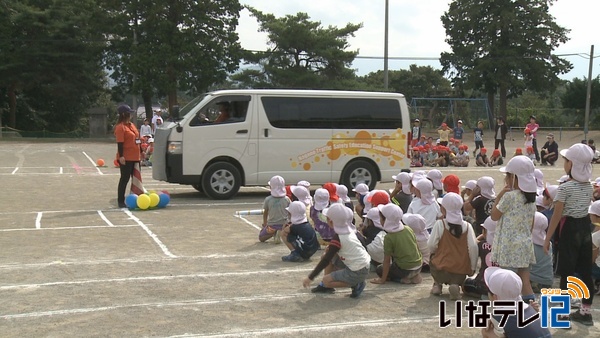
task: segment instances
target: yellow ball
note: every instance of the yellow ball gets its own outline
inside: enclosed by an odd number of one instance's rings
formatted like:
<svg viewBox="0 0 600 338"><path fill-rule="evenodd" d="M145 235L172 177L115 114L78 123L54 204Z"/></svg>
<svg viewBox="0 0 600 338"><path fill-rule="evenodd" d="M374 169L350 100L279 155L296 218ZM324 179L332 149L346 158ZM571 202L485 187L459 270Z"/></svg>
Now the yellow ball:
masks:
<svg viewBox="0 0 600 338"><path fill-rule="evenodd" d="M150 205L150 198L148 195L144 194L140 194L138 197L137 201L137 205L140 209L144 210L148 208Z"/></svg>
<svg viewBox="0 0 600 338"><path fill-rule="evenodd" d="M148 195L150 199L150 205L148 205L152 208L157 207L160 201L160 198L158 194L154 193L151 193Z"/></svg>

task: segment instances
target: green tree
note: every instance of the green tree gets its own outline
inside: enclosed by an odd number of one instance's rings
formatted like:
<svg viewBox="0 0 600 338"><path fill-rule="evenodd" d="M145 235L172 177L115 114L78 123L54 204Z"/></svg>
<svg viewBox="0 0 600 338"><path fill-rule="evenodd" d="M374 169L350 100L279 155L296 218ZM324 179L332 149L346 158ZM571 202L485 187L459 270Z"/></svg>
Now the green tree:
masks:
<svg viewBox="0 0 600 338"><path fill-rule="evenodd" d="M585 109L586 103L588 81L585 77L584 79L575 78L566 85L565 91L561 97L561 101L564 108ZM596 108L600 108L600 75L592 80L592 88L590 106L592 109Z"/></svg>
<svg viewBox="0 0 600 338"><path fill-rule="evenodd" d="M499 93L499 116L507 117L507 98L518 96L526 89L542 92L552 90L560 83L557 75L567 73L572 67L570 62L551 54L557 47L568 40L567 36L568 30L558 25L547 11L554 0L454 0L441 18L447 36L446 40L453 52L441 54L441 61L444 71L451 76L454 85L460 88L480 89L488 93L489 106L493 107L494 94Z"/></svg>
<svg viewBox="0 0 600 338"><path fill-rule="evenodd" d="M116 80L122 90L142 94L146 107L151 96L164 94L168 96L168 107L170 111L177 103L177 90L193 93L203 92L214 83L222 82L229 73L237 69L241 58L241 51L236 30L241 6L237 0L206 1L180 0L140 0L136 1L110 0L105 2L105 8L110 14L111 34L108 63L112 73L111 77Z"/></svg>
<svg viewBox="0 0 600 338"><path fill-rule="evenodd" d="M349 67L359 51L346 51L349 46L348 40L363 24L348 24L342 28L330 26L326 28L322 27L320 22L311 21L306 13L299 13L278 18L271 14L267 14L250 7L246 7L258 21L260 26L260 31L268 34L268 51L246 55L245 60L254 66L232 76L232 81L240 87L315 88L348 89L356 86L354 71Z"/></svg>

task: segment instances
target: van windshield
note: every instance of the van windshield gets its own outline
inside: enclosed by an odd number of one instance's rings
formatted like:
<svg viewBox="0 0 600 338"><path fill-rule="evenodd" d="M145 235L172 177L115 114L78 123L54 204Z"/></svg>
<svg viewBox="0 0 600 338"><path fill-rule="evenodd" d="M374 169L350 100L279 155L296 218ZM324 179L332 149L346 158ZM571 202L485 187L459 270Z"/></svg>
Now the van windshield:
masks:
<svg viewBox="0 0 600 338"><path fill-rule="evenodd" d="M195 98L189 102L180 110L179 115L185 118L190 112L194 108L203 100L210 94L206 93L204 94L199 96Z"/></svg>

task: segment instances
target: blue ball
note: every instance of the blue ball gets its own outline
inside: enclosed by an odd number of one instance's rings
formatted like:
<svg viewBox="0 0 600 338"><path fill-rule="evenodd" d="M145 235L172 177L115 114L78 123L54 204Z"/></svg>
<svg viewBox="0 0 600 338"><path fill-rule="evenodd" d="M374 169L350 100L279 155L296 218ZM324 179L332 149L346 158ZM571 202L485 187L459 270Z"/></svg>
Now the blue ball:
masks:
<svg viewBox="0 0 600 338"><path fill-rule="evenodd" d="M134 209L137 208L137 202L138 196L135 194L131 194L127 196L125 202L126 206L130 209Z"/></svg>
<svg viewBox="0 0 600 338"><path fill-rule="evenodd" d="M159 196L159 200L158 207L161 208L166 207L169 202L170 202L170 197L168 194L162 193Z"/></svg>

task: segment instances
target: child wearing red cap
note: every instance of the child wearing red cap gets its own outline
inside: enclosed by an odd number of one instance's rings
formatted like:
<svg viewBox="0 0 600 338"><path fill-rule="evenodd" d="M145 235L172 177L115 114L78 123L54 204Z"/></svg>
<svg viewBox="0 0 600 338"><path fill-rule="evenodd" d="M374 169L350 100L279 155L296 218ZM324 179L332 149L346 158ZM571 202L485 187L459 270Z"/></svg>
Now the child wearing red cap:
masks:
<svg viewBox="0 0 600 338"><path fill-rule="evenodd" d="M467 167L469 162L469 156L466 145L460 145L458 148L458 152L453 160L452 164L455 166L460 167Z"/></svg>
<svg viewBox="0 0 600 338"><path fill-rule="evenodd" d="M458 176L453 174L452 174L445 176L442 181L443 185L443 189L445 193L449 193L452 192L458 194L460 194L460 190L459 186L460 184L460 180Z"/></svg>
<svg viewBox="0 0 600 338"><path fill-rule="evenodd" d="M440 167L447 167L450 163L450 152L448 147L440 145L439 147L438 145L438 157L436 160L436 165Z"/></svg>
<svg viewBox="0 0 600 338"><path fill-rule="evenodd" d="M487 149L485 148L481 148L479 153L476 156L476 166L488 166L489 161L487 155Z"/></svg>
<svg viewBox="0 0 600 338"><path fill-rule="evenodd" d="M412 150L410 167L422 167L423 165L422 158L421 160L421 155L419 149L419 147L413 147Z"/></svg>
<svg viewBox="0 0 600 338"><path fill-rule="evenodd" d="M491 167L497 165L502 165L503 163L503 159L501 155L500 149L494 149L492 155L489 159L489 161L488 165Z"/></svg>
<svg viewBox="0 0 600 338"><path fill-rule="evenodd" d="M534 146L527 146L526 149L526 156L530 158L533 161L535 161L535 153L533 147Z"/></svg>
<svg viewBox="0 0 600 338"><path fill-rule="evenodd" d="M427 155L423 161L424 166L428 166L433 167L431 166L436 166L438 157L438 146L432 146L428 151Z"/></svg>
<svg viewBox="0 0 600 338"><path fill-rule="evenodd" d="M523 153L522 148L517 147L515 150L515 152L513 156L523 155Z"/></svg>

